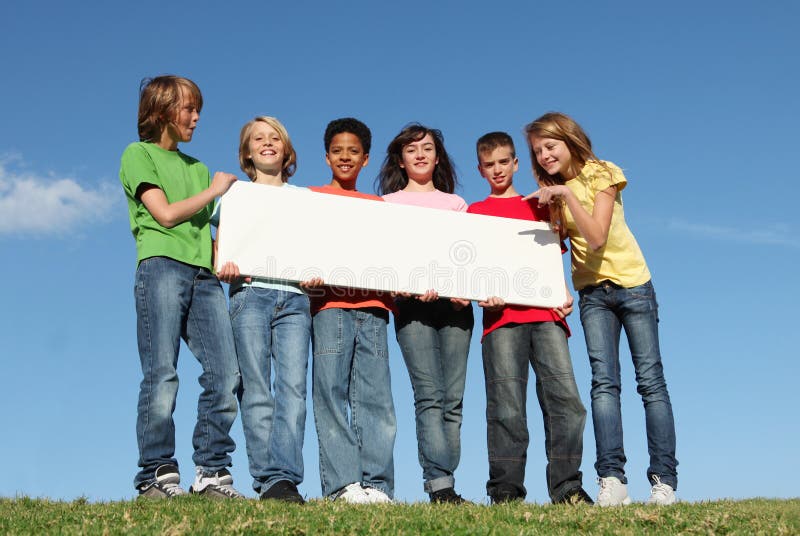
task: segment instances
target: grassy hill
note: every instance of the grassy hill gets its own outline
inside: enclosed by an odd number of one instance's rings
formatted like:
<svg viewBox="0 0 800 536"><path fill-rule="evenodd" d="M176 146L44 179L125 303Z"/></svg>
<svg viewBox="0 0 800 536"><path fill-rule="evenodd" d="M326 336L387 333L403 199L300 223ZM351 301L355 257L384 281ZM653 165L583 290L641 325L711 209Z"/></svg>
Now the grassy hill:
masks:
<svg viewBox="0 0 800 536"><path fill-rule="evenodd" d="M800 535L800 499L727 501L681 503L668 507L649 507L641 504L609 509L581 506L518 504L495 506L477 505L461 506L420 504L366 505L357 506L312 500L306 507L254 501L217 502L197 497L187 497L168 501L135 501L91 504L85 501L59 502L28 498L0 499L0 534L116 534L120 533L173 535L188 534L398 534L667 534L743 534Z"/></svg>

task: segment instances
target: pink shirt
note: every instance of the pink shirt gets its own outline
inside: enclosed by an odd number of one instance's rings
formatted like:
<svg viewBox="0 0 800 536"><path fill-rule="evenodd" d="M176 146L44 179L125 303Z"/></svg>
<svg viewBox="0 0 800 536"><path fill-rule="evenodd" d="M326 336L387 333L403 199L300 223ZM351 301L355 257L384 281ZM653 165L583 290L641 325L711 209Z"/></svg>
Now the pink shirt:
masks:
<svg viewBox="0 0 800 536"><path fill-rule="evenodd" d="M450 194L437 190L422 192L410 192L401 190L396 192L384 195L383 199L388 202L402 204L445 210L466 212L467 208L467 204L464 199L455 194Z"/></svg>

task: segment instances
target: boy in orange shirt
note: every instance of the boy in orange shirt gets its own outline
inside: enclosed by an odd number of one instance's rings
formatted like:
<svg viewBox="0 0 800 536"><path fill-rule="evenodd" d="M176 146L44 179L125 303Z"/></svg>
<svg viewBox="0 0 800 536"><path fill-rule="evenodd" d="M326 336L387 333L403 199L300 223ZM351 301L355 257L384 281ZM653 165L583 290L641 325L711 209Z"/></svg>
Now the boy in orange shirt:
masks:
<svg viewBox="0 0 800 536"><path fill-rule="evenodd" d="M324 496L350 503L370 503L391 502L394 490L393 452L396 430L388 357L387 324L394 303L389 293L327 286L320 286L323 280L315 279L306 284L311 297L313 365L313 404L320 451L320 479ZM372 133L365 124L353 118L344 118L329 122L324 138L327 162L334 174L329 185L310 188L316 192L382 201L380 197L356 191L356 180L362 168L368 164Z"/></svg>

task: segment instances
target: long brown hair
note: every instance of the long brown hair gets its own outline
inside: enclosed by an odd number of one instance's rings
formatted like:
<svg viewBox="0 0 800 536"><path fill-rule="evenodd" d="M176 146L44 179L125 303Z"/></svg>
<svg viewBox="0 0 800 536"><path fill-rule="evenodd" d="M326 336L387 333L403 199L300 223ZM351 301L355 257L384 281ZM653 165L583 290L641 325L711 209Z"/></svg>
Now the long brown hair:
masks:
<svg viewBox="0 0 800 536"><path fill-rule="evenodd" d="M151 142L157 142L165 128L176 119L182 95L191 101L200 113L203 105L203 99L199 87L192 81L186 78L173 75L164 75L151 78L144 78L140 84L140 98L138 114L138 132L140 141Z"/></svg>
<svg viewBox="0 0 800 536"><path fill-rule="evenodd" d="M558 112L548 112L525 126L525 132L535 177L540 187L565 184L566 180L560 173L553 175L548 174L539 163L536 157L531 139L532 137L557 139L564 142L571 156L570 173L573 177L578 175L588 161L592 160L599 161L592 149L591 140L578 123L565 114ZM561 239L566 238L566 227L564 223L564 203L561 201L550 204L550 223L554 230L558 232Z"/></svg>

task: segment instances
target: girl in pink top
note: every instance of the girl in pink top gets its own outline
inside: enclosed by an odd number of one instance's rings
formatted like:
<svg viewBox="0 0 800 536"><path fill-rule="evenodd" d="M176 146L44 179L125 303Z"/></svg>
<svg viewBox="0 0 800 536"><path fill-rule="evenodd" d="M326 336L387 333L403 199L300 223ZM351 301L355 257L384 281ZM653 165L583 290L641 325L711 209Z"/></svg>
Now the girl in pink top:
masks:
<svg viewBox="0 0 800 536"><path fill-rule="evenodd" d="M436 290L430 290L419 296L402 295L398 297L395 323L397 338L408 370L414 393L419 458L423 469L424 489L429 495L431 502L465 503L454 489L454 472L460 460L460 436L467 358L474 320L470 301L454 299L440 299ZM441 132L418 124L411 124L403 129L390 143L377 180L378 191L386 201L445 210L467 211L467 203L453 192L457 183L454 167L445 149Z"/></svg>

